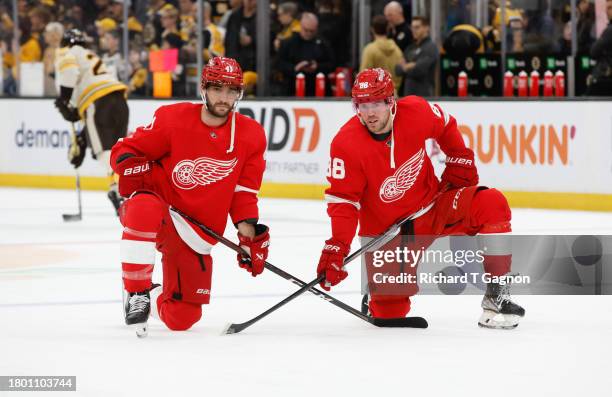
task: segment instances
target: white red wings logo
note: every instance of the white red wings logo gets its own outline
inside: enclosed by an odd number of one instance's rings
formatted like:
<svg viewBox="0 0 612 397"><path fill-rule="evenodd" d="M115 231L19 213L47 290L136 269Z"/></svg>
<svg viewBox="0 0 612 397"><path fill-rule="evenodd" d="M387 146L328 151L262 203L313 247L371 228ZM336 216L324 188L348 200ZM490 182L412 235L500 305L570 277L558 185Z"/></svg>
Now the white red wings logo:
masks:
<svg viewBox="0 0 612 397"><path fill-rule="evenodd" d="M405 192L413 186L421 170L424 159L425 151L422 149L414 155L395 171L394 175L387 178L385 180L381 185L379 192L380 197L383 202L388 203L395 201L404 196Z"/></svg>
<svg viewBox="0 0 612 397"><path fill-rule="evenodd" d="M183 160L177 163L173 170L172 177L174 184L181 189L188 190L193 188L199 185L204 186L214 183L223 179L232 173L238 161L237 158L227 161L223 161L205 157L202 157L195 160Z"/></svg>

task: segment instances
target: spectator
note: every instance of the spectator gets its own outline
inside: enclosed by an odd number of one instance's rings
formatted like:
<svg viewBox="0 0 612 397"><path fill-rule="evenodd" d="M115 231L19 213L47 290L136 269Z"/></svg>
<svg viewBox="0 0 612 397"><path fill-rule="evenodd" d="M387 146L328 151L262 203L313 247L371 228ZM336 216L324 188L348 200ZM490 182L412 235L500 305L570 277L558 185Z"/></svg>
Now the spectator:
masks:
<svg viewBox="0 0 612 397"><path fill-rule="evenodd" d="M225 30L212 22L212 8L209 2L203 2L202 13L203 35L202 33L203 48L202 53L204 62L208 62L208 60L215 56L223 56L225 52L224 43ZM187 44L183 46L183 49L190 62L195 62L197 51L197 38L193 37Z"/></svg>
<svg viewBox="0 0 612 397"><path fill-rule="evenodd" d="M279 52L279 68L285 77L287 93L294 96L295 87L294 83L296 74L301 72L305 75L306 95L313 96L315 92L315 86L316 74L320 72L326 75L334 69L334 59L332 50L328 43L322 39L318 37L318 20L316 15L307 12L302 14L301 21L301 29L299 33L295 33L292 37L282 43ZM327 94L330 94L329 84L326 84Z"/></svg>
<svg viewBox="0 0 612 397"><path fill-rule="evenodd" d="M161 11L169 5L163 0L150 0L149 7L146 12L146 20L143 32L143 38L145 42L151 50L159 49L161 45L162 34L163 28L161 22Z"/></svg>
<svg viewBox="0 0 612 397"><path fill-rule="evenodd" d="M371 27L371 32L373 36L373 41L364 47L359 70L361 71L365 69L379 67L389 71L392 77L396 93L401 84L401 78L395 71L395 65L402 61L403 56L401 51L393 39L387 37L387 21L383 15L378 15L372 18Z"/></svg>
<svg viewBox="0 0 612 397"><path fill-rule="evenodd" d="M511 0L506 0L505 20L505 24L508 26L510 24L511 20L522 19L522 10L517 8L513 6ZM494 29L501 30L501 7L496 5L493 19L492 26Z"/></svg>
<svg viewBox="0 0 612 397"><path fill-rule="evenodd" d="M566 56L570 56L572 52L571 33L571 22L566 22L563 27L562 35L559 41L559 51L561 55Z"/></svg>
<svg viewBox="0 0 612 397"><path fill-rule="evenodd" d="M183 41L183 38L180 33L178 29L178 11L175 7L170 4L167 4L159 11L162 30L161 35L161 39L165 38L168 34L175 34L179 36Z"/></svg>
<svg viewBox="0 0 612 397"><path fill-rule="evenodd" d="M554 38L555 27L554 22L548 12L548 0L537 0L536 8L526 12L527 22L524 30L523 49L525 53L541 55L550 54L558 51Z"/></svg>
<svg viewBox="0 0 612 397"><path fill-rule="evenodd" d="M19 59L21 63L36 62L40 62L42 58L42 51L38 34L32 31L30 22L27 20L21 20L19 25L20 35L20 40Z"/></svg>
<svg viewBox="0 0 612 397"><path fill-rule="evenodd" d="M413 41L410 23L405 19L402 7L398 1L391 1L384 7L384 15L389 23L389 37L393 38L399 47L403 52Z"/></svg>
<svg viewBox="0 0 612 397"><path fill-rule="evenodd" d="M350 47L347 40L350 35L345 32L351 32L347 18L351 15L349 10L343 10L339 4L333 0L317 0L317 12L319 23L318 35L330 45L334 53L336 64L343 64L348 60Z"/></svg>
<svg viewBox="0 0 612 397"><path fill-rule="evenodd" d="M65 31L72 29L78 29L85 32L84 25L84 14L83 9L79 4L75 4L68 8L67 8L62 18L60 18L60 21L63 25Z"/></svg>
<svg viewBox="0 0 612 397"><path fill-rule="evenodd" d="M578 13L577 32L577 50L578 54L588 54L594 41L594 36L595 16L594 5L588 0L580 0L577 6Z"/></svg>
<svg viewBox="0 0 612 397"><path fill-rule="evenodd" d="M233 12L228 21L224 43L226 56L232 58L236 59L244 71L256 71L256 65L255 55L256 47L256 10L257 0L243 0L242 6Z"/></svg>
<svg viewBox="0 0 612 397"><path fill-rule="evenodd" d="M594 96L612 96L612 0L607 0L606 5L606 10L609 23L599 38L593 45L591 49L591 58L597 62L592 72L591 77L587 91L587 95Z"/></svg>
<svg viewBox="0 0 612 397"><path fill-rule="evenodd" d="M44 95L54 97L59 95L55 83L55 75L54 71L55 67L55 56L56 50L60 48L60 44L63 36L64 29L61 23L55 22L51 22L45 27L44 38L46 46L43 54L44 72Z"/></svg>
<svg viewBox="0 0 612 397"><path fill-rule="evenodd" d="M180 35L183 41L187 42L195 37L197 21L196 20L196 12L197 10L193 1L194 0L179 0L178 4L179 8L179 27Z"/></svg>
<svg viewBox="0 0 612 397"><path fill-rule="evenodd" d="M447 38L444 40L443 47L448 56L460 58L467 56L472 56L475 54L484 52L484 43L485 43L483 35L475 26L468 24L461 24L453 27Z"/></svg>
<svg viewBox="0 0 612 397"><path fill-rule="evenodd" d="M117 23L114 19L110 18L103 18L101 19L96 21L95 23L97 35L98 39L101 39L104 35L106 33L117 29L118 28L118 24Z"/></svg>
<svg viewBox="0 0 612 397"><path fill-rule="evenodd" d="M242 4L242 0L229 0L229 3L230 9L225 12L221 18L217 26L227 29L227 26L229 19L233 12L240 8Z"/></svg>
<svg viewBox="0 0 612 397"><path fill-rule="evenodd" d="M113 19L117 22L119 23L123 21L123 10L124 0L112 0L107 8L109 17Z"/></svg>
<svg viewBox="0 0 612 397"><path fill-rule="evenodd" d="M225 33L225 29L219 27L212 22L212 8L209 2L203 2L203 24L204 30L203 35L204 61L206 62L211 58L217 56L223 56L225 52L224 41Z"/></svg>
<svg viewBox="0 0 612 397"><path fill-rule="evenodd" d="M132 49L129 53L129 60L130 68L132 72L129 78L128 91L131 96L146 96L146 84L148 77L148 73L147 69L143 66L140 58L140 54L138 50Z"/></svg>
<svg viewBox="0 0 612 397"><path fill-rule="evenodd" d="M122 54L120 52L120 46L121 36L119 30L114 30L105 33L101 40L101 49L105 51L102 57L102 60L110 74L111 73L118 81L126 82L130 74L129 68L128 64L124 61Z"/></svg>
<svg viewBox="0 0 612 397"><path fill-rule="evenodd" d="M36 38L40 38L46 26L51 20L51 15L47 9L39 6L34 8L30 11L28 15L30 20L31 32Z"/></svg>
<svg viewBox="0 0 612 397"><path fill-rule="evenodd" d="M429 21L424 17L413 17L411 25L412 32L415 42L404 51L404 58L396 67L396 73L404 77L403 95L416 95L425 97L434 95L435 73L436 64L439 54L436 46L429 36Z"/></svg>
<svg viewBox="0 0 612 397"><path fill-rule="evenodd" d="M506 39L508 52L515 53L523 52L524 27L526 22L523 14L523 10L513 6L511 0L506 0L506 9L504 23L507 27L506 34ZM486 50L489 52L501 52L501 8L498 1L493 1L489 3L490 15L492 15L491 25L486 26L481 30L484 38Z"/></svg>
<svg viewBox="0 0 612 397"><path fill-rule="evenodd" d="M11 10L7 8L4 4L0 4L0 40L5 40L12 36L12 33L14 26L11 16L9 14Z"/></svg>
<svg viewBox="0 0 612 397"><path fill-rule="evenodd" d="M464 24L469 22L469 12L470 8L468 2L469 4L469 0L449 0L447 8L446 22L443 28L443 33L453 29L456 26Z"/></svg>
<svg viewBox="0 0 612 397"><path fill-rule="evenodd" d="M83 21L84 27L92 26L95 21L106 18L110 18L109 5L110 7L110 0L97 0L93 1L77 1L83 12Z"/></svg>
<svg viewBox="0 0 612 397"><path fill-rule="evenodd" d="M281 30L276 36L274 43L275 52L279 50L282 41L290 38L295 33L300 31L300 23L297 18L298 10L297 4L293 2L283 2L278 7L278 20L281 26Z"/></svg>

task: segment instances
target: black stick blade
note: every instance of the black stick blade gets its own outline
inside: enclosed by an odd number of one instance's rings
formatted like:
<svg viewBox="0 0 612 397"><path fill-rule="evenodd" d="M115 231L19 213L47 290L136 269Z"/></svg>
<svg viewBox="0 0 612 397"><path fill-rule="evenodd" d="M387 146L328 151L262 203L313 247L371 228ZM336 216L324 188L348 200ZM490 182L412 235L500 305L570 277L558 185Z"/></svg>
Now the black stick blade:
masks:
<svg viewBox="0 0 612 397"><path fill-rule="evenodd" d="M389 319L375 318L371 318L370 323L378 327L386 327L409 328L428 328L428 323L425 318L419 317L407 317L405 318L393 318Z"/></svg>
<svg viewBox="0 0 612 397"><path fill-rule="evenodd" d="M224 329L221 334L224 335L239 333L250 325L250 321L246 323L236 324L228 324Z"/></svg>
<svg viewBox="0 0 612 397"><path fill-rule="evenodd" d="M82 220L82 218L81 214L62 214L63 220L66 222L78 221Z"/></svg>

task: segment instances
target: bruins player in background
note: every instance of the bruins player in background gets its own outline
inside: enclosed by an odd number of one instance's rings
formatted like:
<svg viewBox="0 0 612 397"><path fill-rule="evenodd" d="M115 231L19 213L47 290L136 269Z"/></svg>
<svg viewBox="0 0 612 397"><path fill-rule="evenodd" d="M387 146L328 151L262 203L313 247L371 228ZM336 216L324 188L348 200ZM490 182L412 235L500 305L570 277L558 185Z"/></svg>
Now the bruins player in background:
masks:
<svg viewBox="0 0 612 397"><path fill-rule="evenodd" d="M129 115L129 111L126 100L127 86L118 81L106 68L101 59L93 52L86 48L86 40L84 34L76 28L65 33L60 47L57 51L55 65L56 79L60 95L55 101L55 105L65 120L72 123L83 120L85 127L78 133L73 134L68 156L71 164L76 168L80 167L84 159L86 148L90 146L94 158L104 167L109 177L109 187L108 196L117 212L121 202L114 179L114 174L109 164L110 150L119 139L126 136Z"/></svg>

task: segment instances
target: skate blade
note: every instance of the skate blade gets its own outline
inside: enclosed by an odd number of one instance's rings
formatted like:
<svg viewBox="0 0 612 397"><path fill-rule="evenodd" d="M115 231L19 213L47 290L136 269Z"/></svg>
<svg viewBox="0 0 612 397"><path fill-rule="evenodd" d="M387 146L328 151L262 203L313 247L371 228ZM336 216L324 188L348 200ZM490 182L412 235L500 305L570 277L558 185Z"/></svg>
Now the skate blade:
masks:
<svg viewBox="0 0 612 397"><path fill-rule="evenodd" d="M479 327L493 329L503 329L508 330L513 329L517 327L520 320L520 317L516 315L506 315L488 310L484 310L478 322Z"/></svg>
<svg viewBox="0 0 612 397"><path fill-rule="evenodd" d="M148 336L148 325L145 321L145 323L139 323L131 325L131 326L135 331L137 337L140 338L144 338Z"/></svg>

